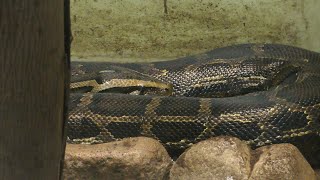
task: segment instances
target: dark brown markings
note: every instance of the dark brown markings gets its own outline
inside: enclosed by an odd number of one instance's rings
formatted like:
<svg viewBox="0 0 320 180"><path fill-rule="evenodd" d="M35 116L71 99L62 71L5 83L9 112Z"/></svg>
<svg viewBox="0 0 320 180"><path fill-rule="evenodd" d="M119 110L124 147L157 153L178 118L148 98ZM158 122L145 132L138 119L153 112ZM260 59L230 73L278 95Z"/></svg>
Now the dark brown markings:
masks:
<svg viewBox="0 0 320 180"><path fill-rule="evenodd" d="M94 137L98 136L102 130L94 123L92 119L83 117L83 118L75 120L69 120L67 126L68 124L68 136L71 140L74 139L78 139Z"/></svg>
<svg viewBox="0 0 320 180"><path fill-rule="evenodd" d="M310 76L312 77L307 77L301 82L297 82L286 87L284 87L278 91L277 96L290 102L298 104L302 106L311 106L320 103L320 84L319 77L315 76L314 77Z"/></svg>
<svg viewBox="0 0 320 180"><path fill-rule="evenodd" d="M261 133L261 131L258 125L257 126L257 122L252 122L228 121L224 121L216 125L212 131L212 136L231 136L236 137L243 140L253 140L257 138Z"/></svg>
<svg viewBox="0 0 320 180"><path fill-rule="evenodd" d="M307 114L305 114L302 112L292 112L287 109L286 109L281 112L273 115L270 119L270 124L277 128L281 131L287 131L289 130L302 128L307 126L309 121L307 118Z"/></svg>
<svg viewBox="0 0 320 180"><path fill-rule="evenodd" d="M255 85L249 86L247 81L246 81L234 78L236 79L226 79L226 82L224 83L209 84L205 86L197 87L192 87L182 95L189 97L196 96L194 97L219 98L224 97L237 96L259 91L265 90L267 87L262 84ZM255 83L253 79L252 83Z"/></svg>
<svg viewBox="0 0 320 180"><path fill-rule="evenodd" d="M115 138L119 139L129 137L136 137L141 135L142 129L141 127L142 123L136 122L109 122L105 127L113 136Z"/></svg>
<svg viewBox="0 0 320 180"><path fill-rule="evenodd" d="M262 93L260 94L252 94L244 96L238 96L226 98L213 98L211 102L212 115L216 117L220 116L222 114L239 112L243 112L247 111L251 113L256 114L260 112L260 111L264 111L267 108L274 106L276 103L269 100L267 95Z"/></svg>
<svg viewBox="0 0 320 180"><path fill-rule="evenodd" d="M78 103L79 105L83 96L83 94L76 94L72 93L70 94L69 103L69 107L68 105L69 111L75 110L78 105Z"/></svg>
<svg viewBox="0 0 320 180"><path fill-rule="evenodd" d="M92 100L94 103L89 104L88 107L93 113L98 114L102 114L106 116L113 116L117 117L126 116L142 116L144 115L146 106L151 102L151 98L148 96L137 96L121 94L103 93L96 93L98 94L94 94Z"/></svg>
<svg viewBox="0 0 320 180"><path fill-rule="evenodd" d="M159 116L197 116L199 113L200 106L200 102L199 99L194 98L176 97L175 98L169 97L164 97L163 99L162 97L160 104L155 110L156 114Z"/></svg>
<svg viewBox="0 0 320 180"><path fill-rule="evenodd" d="M169 142L179 142L182 140L186 140L193 141L204 131L205 127L202 123L198 122L169 122L171 121L166 122L160 121L162 122L156 122L151 124L153 125L151 129L152 131L160 141L164 143Z"/></svg>

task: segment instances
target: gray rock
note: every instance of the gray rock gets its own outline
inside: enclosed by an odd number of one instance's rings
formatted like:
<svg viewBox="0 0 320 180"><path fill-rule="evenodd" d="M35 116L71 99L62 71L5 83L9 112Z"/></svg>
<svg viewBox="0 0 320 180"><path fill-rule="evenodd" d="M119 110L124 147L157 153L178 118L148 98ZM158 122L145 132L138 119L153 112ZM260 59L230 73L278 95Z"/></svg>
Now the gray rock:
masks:
<svg viewBox="0 0 320 180"><path fill-rule="evenodd" d="M248 179L250 172L250 148L243 142L236 138L228 137L220 137L216 138L212 138L198 143L194 145L184 153L180 156L174 164L170 172L170 179L174 180L183 179L183 180L188 179L228 179L232 180L239 179Z"/></svg>
<svg viewBox="0 0 320 180"><path fill-rule="evenodd" d="M276 145L267 146L256 149L254 153L259 155L257 160L253 167L250 180L271 179L292 180L292 179L311 180L316 179L316 174L300 152L296 147L290 144L274 144Z"/></svg>
<svg viewBox="0 0 320 180"><path fill-rule="evenodd" d="M90 145L68 144L66 148L64 171L63 178L66 179L143 179L162 179L168 176L168 172L172 164L172 161L165 149L159 142L150 138L129 138L121 141L102 144Z"/></svg>

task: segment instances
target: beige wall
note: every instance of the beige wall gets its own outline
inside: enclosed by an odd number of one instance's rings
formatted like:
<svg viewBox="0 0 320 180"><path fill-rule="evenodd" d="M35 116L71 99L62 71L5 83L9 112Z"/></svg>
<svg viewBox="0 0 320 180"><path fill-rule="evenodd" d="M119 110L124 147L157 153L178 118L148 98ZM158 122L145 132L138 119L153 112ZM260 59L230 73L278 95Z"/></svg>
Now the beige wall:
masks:
<svg viewBox="0 0 320 180"><path fill-rule="evenodd" d="M72 55L74 59L107 60L131 60L135 61L161 59L171 59L175 57L198 53L218 47L233 44L253 42L263 42L288 44L302 47L320 52L320 17L319 13L320 5L320 0L239 0L235 1L225 0L167 0L167 13L164 12L164 0L71 0L73 42L72 47Z"/></svg>

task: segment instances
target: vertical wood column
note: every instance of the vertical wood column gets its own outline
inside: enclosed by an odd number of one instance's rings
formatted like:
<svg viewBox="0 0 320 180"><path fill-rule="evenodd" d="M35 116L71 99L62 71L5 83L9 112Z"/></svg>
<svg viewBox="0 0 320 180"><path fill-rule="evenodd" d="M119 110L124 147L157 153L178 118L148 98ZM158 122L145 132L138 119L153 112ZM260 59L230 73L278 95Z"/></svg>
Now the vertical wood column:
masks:
<svg viewBox="0 0 320 180"><path fill-rule="evenodd" d="M64 124L65 114L64 101L66 94L64 90L67 85L67 61L65 56L64 33L64 0L5 0L0 2L0 179L59 179L60 175L61 161L63 157L64 145Z"/></svg>

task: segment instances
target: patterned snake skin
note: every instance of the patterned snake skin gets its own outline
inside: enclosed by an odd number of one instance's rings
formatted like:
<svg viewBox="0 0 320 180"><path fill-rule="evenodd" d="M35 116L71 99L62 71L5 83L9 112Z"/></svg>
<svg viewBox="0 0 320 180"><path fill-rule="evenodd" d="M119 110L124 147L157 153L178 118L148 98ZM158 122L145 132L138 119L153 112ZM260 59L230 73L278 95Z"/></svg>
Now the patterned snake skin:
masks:
<svg viewBox="0 0 320 180"><path fill-rule="evenodd" d="M159 140L167 149L171 156L177 156L192 144L211 137L223 135L234 136L246 141L253 148L276 143L291 143L298 147L312 165L319 165L320 159L320 54L291 46L271 44L243 44L216 49L199 55L187 57L165 62L147 63L142 64L136 63L123 64L102 62L72 62L72 75L71 92L69 108L68 135L69 141L75 143L99 143L117 140L128 137L145 136Z"/></svg>

